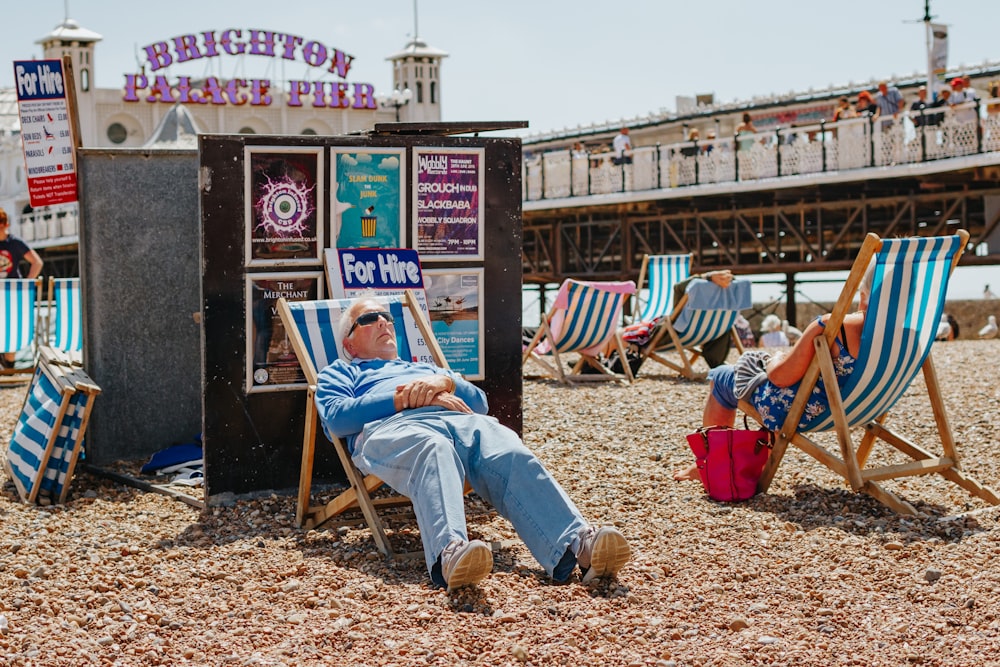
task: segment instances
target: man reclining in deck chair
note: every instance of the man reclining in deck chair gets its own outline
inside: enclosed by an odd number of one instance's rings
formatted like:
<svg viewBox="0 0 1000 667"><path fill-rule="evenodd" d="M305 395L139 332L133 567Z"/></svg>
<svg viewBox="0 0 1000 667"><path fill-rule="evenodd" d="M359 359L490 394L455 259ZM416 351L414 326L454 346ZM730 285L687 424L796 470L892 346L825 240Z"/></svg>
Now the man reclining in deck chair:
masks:
<svg viewBox="0 0 1000 667"><path fill-rule="evenodd" d="M557 482L512 431L488 415L486 397L480 389L450 371L432 365L398 359L393 317L372 299L361 297L343 315L336 331L351 362L338 359L320 372L316 397L319 415L329 432L346 439L355 464L364 474L374 474L412 501L432 582L449 590L479 583L492 569L492 552L481 540L468 541L463 499L465 481L511 523L535 558L556 582L568 581L576 564L581 567L584 582L599 576L614 576L630 558L630 548L622 534L612 527L597 528L588 524Z"/></svg>

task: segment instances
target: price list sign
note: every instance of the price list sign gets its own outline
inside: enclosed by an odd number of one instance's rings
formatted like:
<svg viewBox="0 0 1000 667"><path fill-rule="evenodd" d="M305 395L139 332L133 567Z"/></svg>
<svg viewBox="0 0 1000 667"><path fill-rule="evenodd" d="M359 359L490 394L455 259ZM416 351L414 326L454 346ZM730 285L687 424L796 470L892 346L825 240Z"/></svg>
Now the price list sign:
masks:
<svg viewBox="0 0 1000 667"><path fill-rule="evenodd" d="M23 148L31 207L60 204L77 201L77 181L74 158L74 147L66 89L73 82L65 80L61 60L14 61L14 69Z"/></svg>

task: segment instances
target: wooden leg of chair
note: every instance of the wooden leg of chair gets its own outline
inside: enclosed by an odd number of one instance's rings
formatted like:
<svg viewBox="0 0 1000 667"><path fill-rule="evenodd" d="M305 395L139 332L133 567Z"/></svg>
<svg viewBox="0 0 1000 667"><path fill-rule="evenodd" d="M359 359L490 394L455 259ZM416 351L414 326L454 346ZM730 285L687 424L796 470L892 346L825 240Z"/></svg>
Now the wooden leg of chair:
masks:
<svg viewBox="0 0 1000 667"><path fill-rule="evenodd" d="M739 336L734 326L730 331L733 342L738 354L741 355L746 351Z"/></svg>
<svg viewBox="0 0 1000 667"><path fill-rule="evenodd" d="M953 459L960 468L960 461L947 417L941 392L931 354L928 353L922 367L925 382L934 417L943 448L944 455Z"/></svg>
<svg viewBox="0 0 1000 667"><path fill-rule="evenodd" d="M842 399L830 349L823 337L817 337L815 341L816 357L825 385L830 412L834 415L834 423L841 452L841 457L846 469L848 483L855 492L860 491L865 483L862 477L851 439L850 427L846 420Z"/></svg>
<svg viewBox="0 0 1000 667"><path fill-rule="evenodd" d="M975 479L967 475L963 472L955 468L951 468L940 472L941 475L963 488L971 494L979 498L992 505L1000 505L1000 496L996 491L989 487L983 485Z"/></svg>
<svg viewBox="0 0 1000 667"><path fill-rule="evenodd" d="M352 486L356 490L358 504L367 523L379 550L385 557L392 557L394 553L383 526L373 504L370 496L365 488L365 482L360 471L351 463L345 471Z"/></svg>
<svg viewBox="0 0 1000 667"><path fill-rule="evenodd" d="M786 452L788 444L788 440L781 436L781 434L777 434L770 454L759 479L757 488L759 493L766 493Z"/></svg>
<svg viewBox="0 0 1000 667"><path fill-rule="evenodd" d="M559 355L558 351L553 345L552 349L553 365L559 382L564 384L568 382L563 366L563 362Z"/></svg>
<svg viewBox="0 0 1000 667"><path fill-rule="evenodd" d="M877 440L877 434L871 429L867 428L863 436L857 450L856 455L857 464L859 468L864 468ZM874 424L882 425L887 418L888 413L884 413L874 420Z"/></svg>
<svg viewBox="0 0 1000 667"><path fill-rule="evenodd" d="M320 526L327 521L343 513L348 510L359 509L358 492L353 485L330 501L325 506L310 508L304 528L312 529ZM363 489L370 495L385 483L375 475L367 475L363 481Z"/></svg>
<svg viewBox="0 0 1000 667"><path fill-rule="evenodd" d="M781 438L780 433L776 434L771 453L766 462L758 482L758 493L764 493L767 491L780 464L788 445L788 440ZM740 410L759 424L761 423L760 416L748 401L740 401L738 406Z"/></svg>
<svg viewBox="0 0 1000 667"><path fill-rule="evenodd" d="M973 478L967 475L953 462L949 468L935 471L944 477L960 486L973 495L993 505L1000 504L1000 496L992 489L983 485ZM936 459L933 453L893 433L881 425L870 424L867 428L880 439L893 446L905 454L916 460Z"/></svg>
<svg viewBox="0 0 1000 667"><path fill-rule="evenodd" d="M315 442L318 418L314 400L314 389L310 388L307 393L307 406L305 420L302 455L300 466L300 475L296 511L296 523L297 527L303 527L307 518L311 488L311 484L314 462Z"/></svg>
<svg viewBox="0 0 1000 667"><path fill-rule="evenodd" d="M630 366L627 355L625 345L620 333L616 332L614 338L614 342L618 350L619 358L622 363L625 375L629 384L633 383L635 379Z"/></svg>
<svg viewBox="0 0 1000 667"><path fill-rule="evenodd" d="M534 348L540 343L542 338L547 330L547 328L544 321L543 321L532 340L522 355L522 368L532 355Z"/></svg>

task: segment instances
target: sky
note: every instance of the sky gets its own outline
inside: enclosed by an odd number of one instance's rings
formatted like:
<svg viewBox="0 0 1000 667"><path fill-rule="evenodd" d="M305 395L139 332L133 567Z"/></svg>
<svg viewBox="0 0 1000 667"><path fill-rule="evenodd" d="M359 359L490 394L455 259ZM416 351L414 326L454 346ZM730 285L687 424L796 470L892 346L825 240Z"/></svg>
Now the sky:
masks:
<svg viewBox="0 0 1000 667"><path fill-rule="evenodd" d="M440 70L444 121L527 120L530 128L520 136L636 117L676 108L676 97L713 92L717 101L745 100L759 95L904 76L927 71L923 0L755 0L615 0L416 0L417 23L413 0L302 0L292 3L258 0L172 0L162 3L125 3L120 0L36 0L5 4L0 43L0 62L40 57L42 48L34 43L69 16L103 37L96 50L95 76L99 88L122 88L125 74L138 72L137 54L144 46L180 35L232 28L257 28L291 33L355 55L349 80L372 83L379 92L391 92L391 70L384 58L403 47L416 31L428 44L449 53ZM1000 11L995 0L931 0L931 14L949 25L949 66L1000 60L995 28ZM273 59L256 57L243 64L249 74L283 77L263 70ZM237 58L212 58L227 78L238 74ZM13 67L0 68L0 87L13 87ZM308 67L287 67L284 78L299 78ZM200 64L191 75L206 73Z"/></svg>
<svg viewBox="0 0 1000 667"><path fill-rule="evenodd" d="M355 56L348 81L371 83L378 92L391 92L391 68L385 57L401 49L415 33L430 45L450 53L441 66L442 113L444 121L528 121L529 129L510 133L522 137L584 125L621 121L676 109L676 97L710 93L721 103L765 95L926 74L925 0L699 0L600 0L301 0L289 4L267 0L171 0L161 3L126 3L119 0L34 0L5 4L0 37L0 63L41 57L41 46L34 43L68 17L104 37L96 48L94 73L98 88L123 88L125 75L140 72L142 47L177 36L215 30L256 28L294 34ZM933 21L949 24L949 68L1000 62L1000 43L995 36L1000 10L997 0L929 0ZM203 65L173 74L301 78L309 68L300 62L275 73L272 58L247 58L241 65L235 57L211 59L218 71L206 72ZM13 87L13 67L0 67L0 88ZM991 281L1000 288L1000 267Z"/></svg>

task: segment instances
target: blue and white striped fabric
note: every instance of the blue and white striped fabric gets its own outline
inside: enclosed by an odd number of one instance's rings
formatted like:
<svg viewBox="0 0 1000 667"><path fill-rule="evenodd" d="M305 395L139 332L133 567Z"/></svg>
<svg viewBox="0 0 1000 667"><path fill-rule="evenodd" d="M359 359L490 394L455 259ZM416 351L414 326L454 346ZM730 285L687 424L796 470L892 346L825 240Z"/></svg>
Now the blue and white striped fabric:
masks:
<svg viewBox="0 0 1000 667"><path fill-rule="evenodd" d="M36 368L23 410L17 423L7 453L7 466L22 499L33 503L40 488L41 478L56 439L55 425L60 422L66 409L66 401L61 389L44 370L41 363Z"/></svg>
<svg viewBox="0 0 1000 667"><path fill-rule="evenodd" d="M730 332L740 311L728 310L692 310L689 314L689 320L685 330L677 332L681 346L686 349L702 345ZM661 340L667 347L658 349L662 351L672 348L674 343L669 337L665 337Z"/></svg>
<svg viewBox="0 0 1000 667"><path fill-rule="evenodd" d="M554 348L560 352L571 352L578 351L588 354L594 354L612 338L620 322L625 296L635 292L635 285L631 282L615 284L613 289L605 289L601 283L590 283L567 279L560 291L565 298L565 310L561 321L557 326L553 326ZM564 300L557 296L556 305Z"/></svg>
<svg viewBox="0 0 1000 667"><path fill-rule="evenodd" d="M81 434L82 423L88 411L89 403L95 395L85 391L77 391L72 395L63 418L40 485L40 493L49 496L55 501L62 502L69 479L83 445Z"/></svg>
<svg viewBox="0 0 1000 667"><path fill-rule="evenodd" d="M64 351L81 351L83 339L81 291L79 278L71 278L59 279L51 278L50 283L51 302L49 307L55 309L54 328L54 339L51 345L55 348Z"/></svg>
<svg viewBox="0 0 1000 667"><path fill-rule="evenodd" d="M648 291L647 298L638 317L639 321L646 322L652 322L658 318L669 315L673 309L673 286L690 277L690 265L691 257L688 253L683 255L648 255L646 284Z"/></svg>
<svg viewBox="0 0 1000 667"><path fill-rule="evenodd" d="M734 279L727 288L723 288L708 280L696 279L689 283L687 290L688 300L672 324L683 348L687 349L705 344L728 333L733 327L740 311L752 306L752 283L744 279ZM660 351L667 351L673 348L673 340L666 336L661 339Z"/></svg>
<svg viewBox="0 0 1000 667"><path fill-rule="evenodd" d="M288 302L288 307L297 330L307 350L312 369L307 369L304 360L299 360L309 382L315 382L318 372L338 358L342 357L340 343L336 338L336 327L342 313L349 308L354 299L333 299L325 300ZM403 322L405 326L396 325L397 346L398 354L401 359L411 359L410 347L406 331L413 319L404 316L404 311L409 311L403 302L403 295L373 297L377 301L386 304L397 323Z"/></svg>
<svg viewBox="0 0 1000 667"><path fill-rule="evenodd" d="M4 323L0 333L0 352L16 352L30 345L35 337L35 329L37 294L37 281L33 279L2 279L0 283L0 310L4 315Z"/></svg>
<svg viewBox="0 0 1000 667"><path fill-rule="evenodd" d="M873 285L863 329L859 356L854 371L841 390L847 422L852 426L869 422L889 410L903 394L921 369L934 340L943 309L954 256L962 248L959 236L883 240L882 250L877 254ZM826 410L811 420L808 431L828 430L834 426L833 416Z"/></svg>

